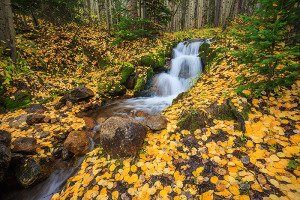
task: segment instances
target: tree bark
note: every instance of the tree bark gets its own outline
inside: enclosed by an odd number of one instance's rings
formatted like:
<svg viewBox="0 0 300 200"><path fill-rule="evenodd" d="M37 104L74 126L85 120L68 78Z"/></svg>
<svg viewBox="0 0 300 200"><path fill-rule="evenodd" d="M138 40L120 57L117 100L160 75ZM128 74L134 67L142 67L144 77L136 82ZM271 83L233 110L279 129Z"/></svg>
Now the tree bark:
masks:
<svg viewBox="0 0 300 200"><path fill-rule="evenodd" d="M206 18L205 15L206 17L207 8L207 4L208 0L203 0L205 1L204 4L203 13L201 23L201 28L204 27L206 19L205 21Z"/></svg>
<svg viewBox="0 0 300 200"><path fill-rule="evenodd" d="M109 36L110 34L110 26L109 13L108 0L105 0L104 5L105 3L105 9L106 19L108 31Z"/></svg>
<svg viewBox="0 0 300 200"><path fill-rule="evenodd" d="M194 28L197 28L198 24L198 11L197 13L198 5L198 0L195 0L195 6L194 21Z"/></svg>
<svg viewBox="0 0 300 200"><path fill-rule="evenodd" d="M128 8L130 12L129 13L130 18L131 18L135 20L138 18L138 13L137 4L137 0L129 0L128 4Z"/></svg>
<svg viewBox="0 0 300 200"><path fill-rule="evenodd" d="M214 26L214 27L218 27L219 21L220 10L221 4L221 0L217 0L216 6L215 9L216 7L215 11Z"/></svg>
<svg viewBox="0 0 300 200"><path fill-rule="evenodd" d="M15 32L13 22L12 10L11 7L10 0L2 0L0 3L0 45L4 47L10 51L10 56L13 61L16 61L17 57L17 54L15 42Z"/></svg>

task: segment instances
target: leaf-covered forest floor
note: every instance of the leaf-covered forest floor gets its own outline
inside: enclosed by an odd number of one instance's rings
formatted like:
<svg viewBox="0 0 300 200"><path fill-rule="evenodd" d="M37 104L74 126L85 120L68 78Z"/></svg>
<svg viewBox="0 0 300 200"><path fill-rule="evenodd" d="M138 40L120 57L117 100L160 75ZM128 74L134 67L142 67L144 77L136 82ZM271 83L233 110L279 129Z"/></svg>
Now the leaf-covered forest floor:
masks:
<svg viewBox="0 0 300 200"><path fill-rule="evenodd" d="M191 89L177 97L172 106L161 112L169 118L168 128L161 131L148 131L144 144L137 157L118 159L111 159L99 146L87 154L77 175L69 179L67 185L62 192L55 194L52 199L161 199L270 199L300 199L300 167L299 163L300 149L299 80L290 87L277 87L273 92L263 91L261 96L250 90L245 90L240 93L235 92L240 83L237 78L242 75L248 77L253 83L264 78L256 73L247 71L247 66L238 64L238 60L225 51L220 51L210 66L210 70L199 78ZM48 66L60 66L63 61L67 69L78 65L78 58L81 63L90 62L81 66L90 66L91 60L84 53L79 58L77 53L58 56L49 52L59 52L75 38L74 34L88 35L89 40L78 37L77 44L81 44L76 51L84 47L101 48L109 63L105 69L93 67L87 70L78 68L68 75L51 76L43 72L27 75L32 78L28 82L30 89L35 81L37 86L35 97L49 97L51 102L46 105L49 110L45 114L52 118L61 117L60 113L66 113L59 123L49 124L44 123L37 125L42 129L51 133L47 138L38 139L39 148L35 158L50 157L57 139L56 134L70 129L75 130L85 129L85 122L75 114L84 107L82 103L71 108L65 107L58 111L52 108L60 98L53 98L51 91L56 90L66 91L80 85L84 85L100 95L99 83L121 76L122 63L140 59L143 54L156 53L166 49L166 44L175 43L189 37L206 38L213 35L211 30L193 31L182 33L166 34L154 43L139 41L126 44L123 48L107 47L106 40L99 40L103 35L97 32L76 29L76 31L64 33L69 40L62 40L63 35L48 34L45 42L36 42L36 52L26 46L33 42L19 38L18 44L25 44L23 51L27 51L26 63L32 62L55 63ZM26 113L23 109L1 115L0 128L12 133L13 140L22 136L36 136L36 129L17 129L9 127L9 119ZM231 50L240 45L228 33L219 33L218 40L210 45L214 49L227 48ZM5 91L13 94L16 85ZM135 70L144 67L135 64ZM99 101L98 95L91 101ZM45 84L40 85L40 77ZM130 96L134 91L126 91ZM103 66L98 63L94 66Z"/></svg>

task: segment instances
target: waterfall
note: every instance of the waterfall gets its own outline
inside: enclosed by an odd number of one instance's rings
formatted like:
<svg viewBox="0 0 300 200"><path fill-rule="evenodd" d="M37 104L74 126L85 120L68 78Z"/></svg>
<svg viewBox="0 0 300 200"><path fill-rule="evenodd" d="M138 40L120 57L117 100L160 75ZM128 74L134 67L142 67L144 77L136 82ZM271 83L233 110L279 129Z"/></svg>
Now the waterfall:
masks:
<svg viewBox="0 0 300 200"><path fill-rule="evenodd" d="M157 95L165 97L169 96L173 96L185 91L189 89L189 85L191 78L195 78L199 75L197 74L202 72L202 67L200 58L198 57L199 53L199 48L204 42L196 42L188 44L187 45L182 42L178 44L178 45L173 51L173 58L171 62L171 68L168 73L160 73L156 79Z"/></svg>
<svg viewBox="0 0 300 200"><path fill-rule="evenodd" d="M171 105L173 99L180 93L185 91L189 89L191 83L191 79L198 77L202 70L201 60L199 56L199 50L200 46L204 43L211 43L210 39L205 40L195 39L194 38L193 42L187 41L179 43L176 48L173 49L173 58L171 61L171 69L166 73L161 73L154 78L153 85L156 90L155 95L151 97L141 97L128 99L117 103L108 105L99 112L99 117L108 117L112 113L119 114L123 114L130 110L136 110L145 111L149 114L158 114L164 109ZM104 114L109 112L110 114Z"/></svg>

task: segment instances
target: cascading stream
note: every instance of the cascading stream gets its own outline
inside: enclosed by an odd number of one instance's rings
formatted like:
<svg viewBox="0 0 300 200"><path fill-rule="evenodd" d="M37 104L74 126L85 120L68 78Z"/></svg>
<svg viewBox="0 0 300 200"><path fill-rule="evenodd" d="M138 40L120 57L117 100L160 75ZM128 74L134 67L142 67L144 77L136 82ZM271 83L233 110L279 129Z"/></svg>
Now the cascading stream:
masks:
<svg viewBox="0 0 300 200"><path fill-rule="evenodd" d="M153 84L157 89L156 94L151 97L142 97L129 99L124 101L112 104L106 106L97 113L96 118L101 117L109 117L115 114L127 114L127 111L136 110L147 112L149 114L159 114L164 109L171 105L173 99L180 93L189 89L191 79L197 77L202 71L201 59L198 57L200 46L204 43L210 43L210 40L206 40L202 42L195 42L187 44L183 42L179 43L177 47L173 49L173 58L171 64L171 68L168 73L161 73L155 77ZM73 167L69 166L69 168L56 170L48 179L32 188L23 190L7 196L5 199L25 199L29 200L46 199L44 200L50 199L54 192L58 192L64 184L68 178L78 170L77 167ZM82 162L83 158L80 157L79 164Z"/></svg>
<svg viewBox="0 0 300 200"><path fill-rule="evenodd" d="M176 48L173 49L173 58L171 62L171 69L166 73L161 73L154 78L153 85L156 90L155 96L149 97L142 97L129 99L124 101L109 105L102 109L99 113L99 117L109 117L113 113L117 113L122 114L134 109L144 111L150 114L158 114L164 109L171 105L173 99L180 93L185 91L189 89L190 85L191 79L196 78L202 71L201 59L199 57L199 50L200 46L204 43L211 43L210 39L199 42L194 42L190 43L182 42L178 44Z"/></svg>
<svg viewBox="0 0 300 200"><path fill-rule="evenodd" d="M158 90L156 95L166 97L169 96L177 95L180 93L185 91L189 88L190 78L195 78L199 75L197 74L202 72L202 67L200 58L198 57L199 53L199 47L205 42L196 42L198 43L193 43L186 45L183 43L179 43L177 47L173 50L174 54L171 64L171 70L167 73L162 73L158 75L156 83Z"/></svg>

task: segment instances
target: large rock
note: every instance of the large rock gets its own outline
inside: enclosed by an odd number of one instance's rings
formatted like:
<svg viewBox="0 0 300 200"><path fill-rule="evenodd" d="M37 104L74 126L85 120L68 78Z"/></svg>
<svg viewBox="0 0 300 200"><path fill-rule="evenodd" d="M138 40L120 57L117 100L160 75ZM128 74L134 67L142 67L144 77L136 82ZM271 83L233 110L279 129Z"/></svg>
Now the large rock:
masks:
<svg viewBox="0 0 300 200"><path fill-rule="evenodd" d="M73 102L75 102L89 98L94 96L94 92L90 89L85 87L80 87L78 88L77 88L71 91L68 95L68 99L72 101Z"/></svg>
<svg viewBox="0 0 300 200"><path fill-rule="evenodd" d="M152 130L159 130L167 128L167 126L168 120L166 116L160 115L150 115L146 116L146 117L144 121L145 125L149 127Z"/></svg>
<svg viewBox="0 0 300 200"><path fill-rule="evenodd" d="M45 116L43 115L34 114L29 116L28 117L26 121L27 124L29 125L33 125L39 123L44 123Z"/></svg>
<svg viewBox="0 0 300 200"><path fill-rule="evenodd" d="M111 117L104 122L100 129L96 130L100 133L100 143L106 153L114 157L135 156L139 150L142 145L147 132L147 128L137 120L131 118Z"/></svg>
<svg viewBox="0 0 300 200"><path fill-rule="evenodd" d="M37 140L34 138L24 137L20 137L13 141L12 145L14 146L12 150L12 152L16 153L33 154L36 152L37 144Z"/></svg>
<svg viewBox="0 0 300 200"><path fill-rule="evenodd" d="M4 144L6 146L10 147L11 143L11 134L8 132L4 130L0 130L0 144Z"/></svg>
<svg viewBox="0 0 300 200"><path fill-rule="evenodd" d="M44 165L40 165L42 164L36 160L32 158L28 158L30 159L23 159L20 163L16 165L14 169L15 171L15 176L17 180L22 187L27 188L43 180L49 176L51 164L45 163Z"/></svg>
<svg viewBox="0 0 300 200"><path fill-rule="evenodd" d="M18 128L24 123L25 123L28 117L28 116L29 115L26 114L18 116L9 122L10 127Z"/></svg>
<svg viewBox="0 0 300 200"><path fill-rule="evenodd" d="M0 130L0 182L2 181L6 173L10 163L11 159L11 153L10 149L11 143L11 135L9 132L2 130Z"/></svg>
<svg viewBox="0 0 300 200"><path fill-rule="evenodd" d="M94 96L94 92L90 89L85 87L80 87L73 90L69 93L65 95L61 98L59 102L55 107L55 109L59 109L65 105L66 105L67 102L69 102L73 103L88 99Z"/></svg>
<svg viewBox="0 0 300 200"><path fill-rule="evenodd" d="M39 104L33 104L31 105L27 108L24 110L28 113L38 113L40 114L47 110L47 108Z"/></svg>
<svg viewBox="0 0 300 200"><path fill-rule="evenodd" d="M86 132L80 131L72 131L68 136L64 143L64 145L68 150L76 155L83 155L87 153L89 149L90 144L90 140Z"/></svg>

